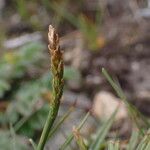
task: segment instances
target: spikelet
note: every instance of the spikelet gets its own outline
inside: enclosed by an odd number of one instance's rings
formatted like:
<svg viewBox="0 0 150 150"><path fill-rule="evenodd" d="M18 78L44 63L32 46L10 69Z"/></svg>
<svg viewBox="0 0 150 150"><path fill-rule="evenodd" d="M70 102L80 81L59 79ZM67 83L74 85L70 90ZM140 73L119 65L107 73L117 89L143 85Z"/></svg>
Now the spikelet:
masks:
<svg viewBox="0 0 150 150"><path fill-rule="evenodd" d="M51 58L51 70L53 77L53 81L52 85L53 89L53 94L52 103L58 102L60 99L62 95L63 89L63 71L64 69L62 53L60 50L59 41L58 33L57 35L56 32L54 28L50 25L49 27L48 38L49 43L48 47L50 52Z"/></svg>

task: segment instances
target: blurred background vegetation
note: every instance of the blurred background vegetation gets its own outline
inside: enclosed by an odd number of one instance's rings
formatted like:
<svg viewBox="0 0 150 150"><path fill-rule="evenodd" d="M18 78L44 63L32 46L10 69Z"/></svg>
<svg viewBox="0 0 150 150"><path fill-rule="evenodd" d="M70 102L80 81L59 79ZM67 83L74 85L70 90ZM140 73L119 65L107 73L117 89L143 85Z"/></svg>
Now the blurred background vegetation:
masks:
<svg viewBox="0 0 150 150"><path fill-rule="evenodd" d="M138 128L135 120L136 116L130 118L127 114L128 109L124 103L120 105L119 115L116 115L116 120L112 115L121 99L123 99L122 94L118 99L116 94L112 89L101 72L101 68L105 66L113 76L118 86L121 86L128 100L142 115L148 122L150 115L150 75L150 36L149 32L150 18L150 0L79 0L75 1L67 0L0 0L0 150L25 150L32 149L29 139L30 138L37 142L46 119L51 97L51 85L50 62L49 53L47 47L47 34L49 24L52 24L57 30L60 36L60 44L61 48L64 52L65 72L64 74L65 82L64 94L58 118L55 125L57 132L50 134L51 139L47 144L47 149L57 150L64 143L67 138L68 134L72 132L72 127L81 123L83 118L88 110L92 109L93 115L89 117L81 133L74 128L73 131L76 142L71 144L70 149L83 149L94 139L102 139L106 136L108 140L119 141L122 149L126 147L131 150L135 149L135 146L138 140L139 132L134 133ZM105 149L107 141L94 141L89 148L93 150L97 148L94 145L101 145L101 149ZM113 127L109 132L109 126L105 129L102 125L103 120L104 122L110 117L116 121L109 120L105 123ZM146 132L148 127L141 121L137 125ZM118 143L109 142L109 146L110 150L117 147ZM132 137L129 145L125 144L129 142L130 136ZM70 108L74 107L74 110L70 112ZM134 137L137 141L131 142ZM102 135L102 130L106 131ZM67 115L66 110L69 110Z"/></svg>

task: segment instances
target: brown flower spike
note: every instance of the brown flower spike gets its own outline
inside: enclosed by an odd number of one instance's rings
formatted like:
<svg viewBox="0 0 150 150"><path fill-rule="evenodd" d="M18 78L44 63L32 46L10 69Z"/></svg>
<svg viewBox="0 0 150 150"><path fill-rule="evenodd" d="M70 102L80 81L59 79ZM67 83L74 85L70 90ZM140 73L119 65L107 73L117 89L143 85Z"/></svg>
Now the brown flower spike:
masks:
<svg viewBox="0 0 150 150"><path fill-rule="evenodd" d="M48 47L51 55L51 70L53 77L53 92L54 92L53 94L52 103L56 103L54 102L59 101L62 95L63 89L63 63L62 52L60 51L59 40L58 34L56 34L56 32L54 28L50 25L49 27L49 31L48 36L49 43Z"/></svg>
<svg viewBox="0 0 150 150"><path fill-rule="evenodd" d="M37 150L43 150L48 137L49 133L54 122L57 116L58 111L59 109L60 101L63 91L63 72L64 68L63 61L62 53L60 50L59 41L59 37L54 28L50 25L49 27L48 38L49 43L48 47L50 52L51 58L51 70L53 78L52 85L53 90L52 93L52 99L50 104L50 108L47 120L46 121L42 134L38 145Z"/></svg>

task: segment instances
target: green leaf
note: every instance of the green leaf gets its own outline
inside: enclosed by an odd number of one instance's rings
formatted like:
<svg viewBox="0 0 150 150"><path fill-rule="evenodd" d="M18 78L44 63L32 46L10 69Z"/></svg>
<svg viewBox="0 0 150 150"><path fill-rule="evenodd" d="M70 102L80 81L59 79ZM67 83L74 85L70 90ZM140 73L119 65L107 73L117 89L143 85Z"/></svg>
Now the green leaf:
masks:
<svg viewBox="0 0 150 150"><path fill-rule="evenodd" d="M73 137L73 133L71 133L68 137L64 143L60 148L60 150L65 150L69 144L70 144L73 139L74 135ZM90 112L88 112L78 126L77 129L78 130L80 131L81 127L82 128L85 123L87 119L90 114Z"/></svg>
<svg viewBox="0 0 150 150"><path fill-rule="evenodd" d="M0 143L0 148L2 148L2 150L11 150L13 149L14 141L12 140L12 136L10 136L10 132L4 131L0 131L0 140L1 138ZM15 150L28 150L30 149L28 145L27 144L26 142L25 144L25 137L24 139L20 136L16 135L15 138L15 146L16 144Z"/></svg>
<svg viewBox="0 0 150 150"><path fill-rule="evenodd" d="M29 141L31 144L34 150L37 150L37 146L32 139L29 139Z"/></svg>
<svg viewBox="0 0 150 150"><path fill-rule="evenodd" d="M119 150L119 142L117 141L114 142L110 141L109 140L108 146L108 150Z"/></svg>
<svg viewBox="0 0 150 150"><path fill-rule="evenodd" d="M77 17L72 14L67 12L69 11L66 10L66 7L61 7L60 4L56 3L58 2L54 2L50 5L49 5L51 9L55 11L57 14L61 16L68 21L73 25L76 27L78 27L78 19L76 18Z"/></svg>
<svg viewBox="0 0 150 150"><path fill-rule="evenodd" d="M115 142L114 145L115 150L119 150L119 142Z"/></svg>
<svg viewBox="0 0 150 150"><path fill-rule="evenodd" d="M97 49L98 47L97 41L98 35L96 24L94 24L91 20L87 19L89 18L83 15L81 15L78 17L79 27L80 31L81 31L84 36L84 37L87 41L88 46L93 50Z"/></svg>
<svg viewBox="0 0 150 150"><path fill-rule="evenodd" d="M13 147L12 145L13 149L14 150L18 149L17 148L16 141L16 135L14 129L10 123L10 133L12 137L12 141Z"/></svg>
<svg viewBox="0 0 150 150"><path fill-rule="evenodd" d="M114 121L116 114L118 110L118 108L117 108L107 121L101 126L103 127L100 126L97 132L97 136L95 140L91 143L89 150L99 150L106 136Z"/></svg>
<svg viewBox="0 0 150 150"><path fill-rule="evenodd" d="M0 97L2 97L4 93L4 91L8 91L10 89L10 85L7 81L3 80L0 80Z"/></svg>
<svg viewBox="0 0 150 150"><path fill-rule="evenodd" d="M145 149L146 150L150 150L150 139ZM150 138L150 137L149 136L149 138Z"/></svg>
<svg viewBox="0 0 150 150"><path fill-rule="evenodd" d="M73 133L77 144L80 150L88 150L83 138L80 134L80 132L75 128L73 128Z"/></svg>
<svg viewBox="0 0 150 150"><path fill-rule="evenodd" d="M115 150L114 145L112 141L109 141L108 144L108 150Z"/></svg>
<svg viewBox="0 0 150 150"><path fill-rule="evenodd" d="M132 133L129 143L127 147L127 150L134 150L138 142L139 132L137 131L132 131Z"/></svg>
<svg viewBox="0 0 150 150"><path fill-rule="evenodd" d="M15 126L15 130L18 131L19 129L19 133L21 133L29 137L32 137L33 136L35 131L38 130L42 129L43 126L46 119L47 113L48 109L49 111L49 107L50 106L46 105L33 112L30 112L32 113L28 116L21 119Z"/></svg>
<svg viewBox="0 0 150 150"><path fill-rule="evenodd" d="M149 147L150 141L150 135L145 135L139 144L136 150L144 150L148 147L147 146Z"/></svg>
<svg viewBox="0 0 150 150"><path fill-rule="evenodd" d="M0 60L0 98L3 97L4 93L9 90L11 89L11 85L13 80L22 78L27 71L28 73L28 70L34 68L40 68L44 61L41 60L44 60L44 55L43 51L44 47L43 44L39 43L35 42L37 43L29 43L26 45L22 47L17 51L9 52L5 53Z"/></svg>
<svg viewBox="0 0 150 150"><path fill-rule="evenodd" d="M73 108L70 108L64 115L64 117L63 115L61 119L60 119L58 123L54 124L53 128L52 129L49 134L49 138L51 138L60 127L69 116L73 110Z"/></svg>
<svg viewBox="0 0 150 150"><path fill-rule="evenodd" d="M139 121L142 120L145 124L147 127L148 129L150 125L150 124L145 116L144 116L138 111L136 107L128 102L126 97L121 88L121 87L116 84L108 73L104 68L102 68L102 72L105 77L111 85L117 94L120 98L125 104L128 109L129 114L130 116L134 121L136 125L142 134L144 135L143 127L142 129L140 126Z"/></svg>

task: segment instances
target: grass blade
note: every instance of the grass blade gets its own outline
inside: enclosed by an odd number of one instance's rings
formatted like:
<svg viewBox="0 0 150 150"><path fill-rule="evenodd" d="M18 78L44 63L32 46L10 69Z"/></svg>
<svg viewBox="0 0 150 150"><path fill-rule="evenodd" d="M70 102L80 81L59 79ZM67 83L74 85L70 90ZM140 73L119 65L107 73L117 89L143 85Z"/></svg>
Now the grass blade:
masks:
<svg viewBox="0 0 150 150"><path fill-rule="evenodd" d="M68 137L64 143L60 148L59 150L65 150L66 148L70 143L73 139L74 135L73 137L73 133L71 133ZM81 122L78 126L77 129L77 130L81 131L80 130L83 126L90 114L90 112L88 112L85 116Z"/></svg>
<svg viewBox="0 0 150 150"><path fill-rule="evenodd" d="M114 142L110 141L108 144L108 150L119 150L120 149L119 146L119 141Z"/></svg>
<svg viewBox="0 0 150 150"><path fill-rule="evenodd" d="M80 150L88 150L83 138L78 130L74 127L73 130L74 137L78 146Z"/></svg>
<svg viewBox="0 0 150 150"><path fill-rule="evenodd" d="M77 17L76 17L72 14L67 12L67 11L65 7L61 7L60 4L56 3L58 2L53 2L52 5L49 5L51 9L57 13L59 15L68 21L73 25L76 27L78 27L78 21Z"/></svg>
<svg viewBox="0 0 150 150"><path fill-rule="evenodd" d="M144 150L144 149L146 146L145 137L140 143L137 148L136 150Z"/></svg>
<svg viewBox="0 0 150 150"><path fill-rule="evenodd" d="M150 150L150 140L149 141L145 149L146 150ZM149 138L150 139L150 136Z"/></svg>
<svg viewBox="0 0 150 150"><path fill-rule="evenodd" d="M49 137L50 139L59 128L62 124L69 116L73 110L73 106L72 109L71 107L65 115L64 113L64 115L54 127L53 125L53 127L49 134Z"/></svg>
<svg viewBox="0 0 150 150"><path fill-rule="evenodd" d="M118 110L118 108L117 108L107 121L106 121L98 131L98 133L96 139L96 141L95 139L91 145L89 150L99 150L101 146L101 145L103 142L106 136L114 121L116 114Z"/></svg>
<svg viewBox="0 0 150 150"><path fill-rule="evenodd" d="M108 146L108 150L115 150L114 145L112 141L109 141Z"/></svg>
<svg viewBox="0 0 150 150"><path fill-rule="evenodd" d="M120 148L119 149L120 145L119 147L119 141L118 141L114 143L114 150L119 150Z"/></svg>
<svg viewBox="0 0 150 150"><path fill-rule="evenodd" d="M138 131L133 131L128 145L127 148L127 150L134 150L136 147L138 141L139 133Z"/></svg>
<svg viewBox="0 0 150 150"><path fill-rule="evenodd" d="M16 150L17 146L16 148L17 144L16 146L16 134L14 129L11 123L10 125L10 134L12 137L12 142L13 140L12 144L13 142L12 149L15 150Z"/></svg>
<svg viewBox="0 0 150 150"><path fill-rule="evenodd" d="M129 114L132 119L133 119L141 133L144 135L144 132L142 128L140 128L139 121L139 120L143 119L142 120L145 124L147 127L148 129L150 125L150 124L146 118L137 110L137 108L128 102L125 95L120 87L116 84L108 73L104 68L102 68L102 72L103 74L111 85L117 94L119 98L123 101L128 109Z"/></svg>
<svg viewBox="0 0 150 150"><path fill-rule="evenodd" d="M136 150L145 150L146 149L148 144L150 141L150 135L145 135L138 146Z"/></svg>
<svg viewBox="0 0 150 150"><path fill-rule="evenodd" d="M34 150L37 150L37 146L32 139L29 139L29 141L31 144Z"/></svg>

